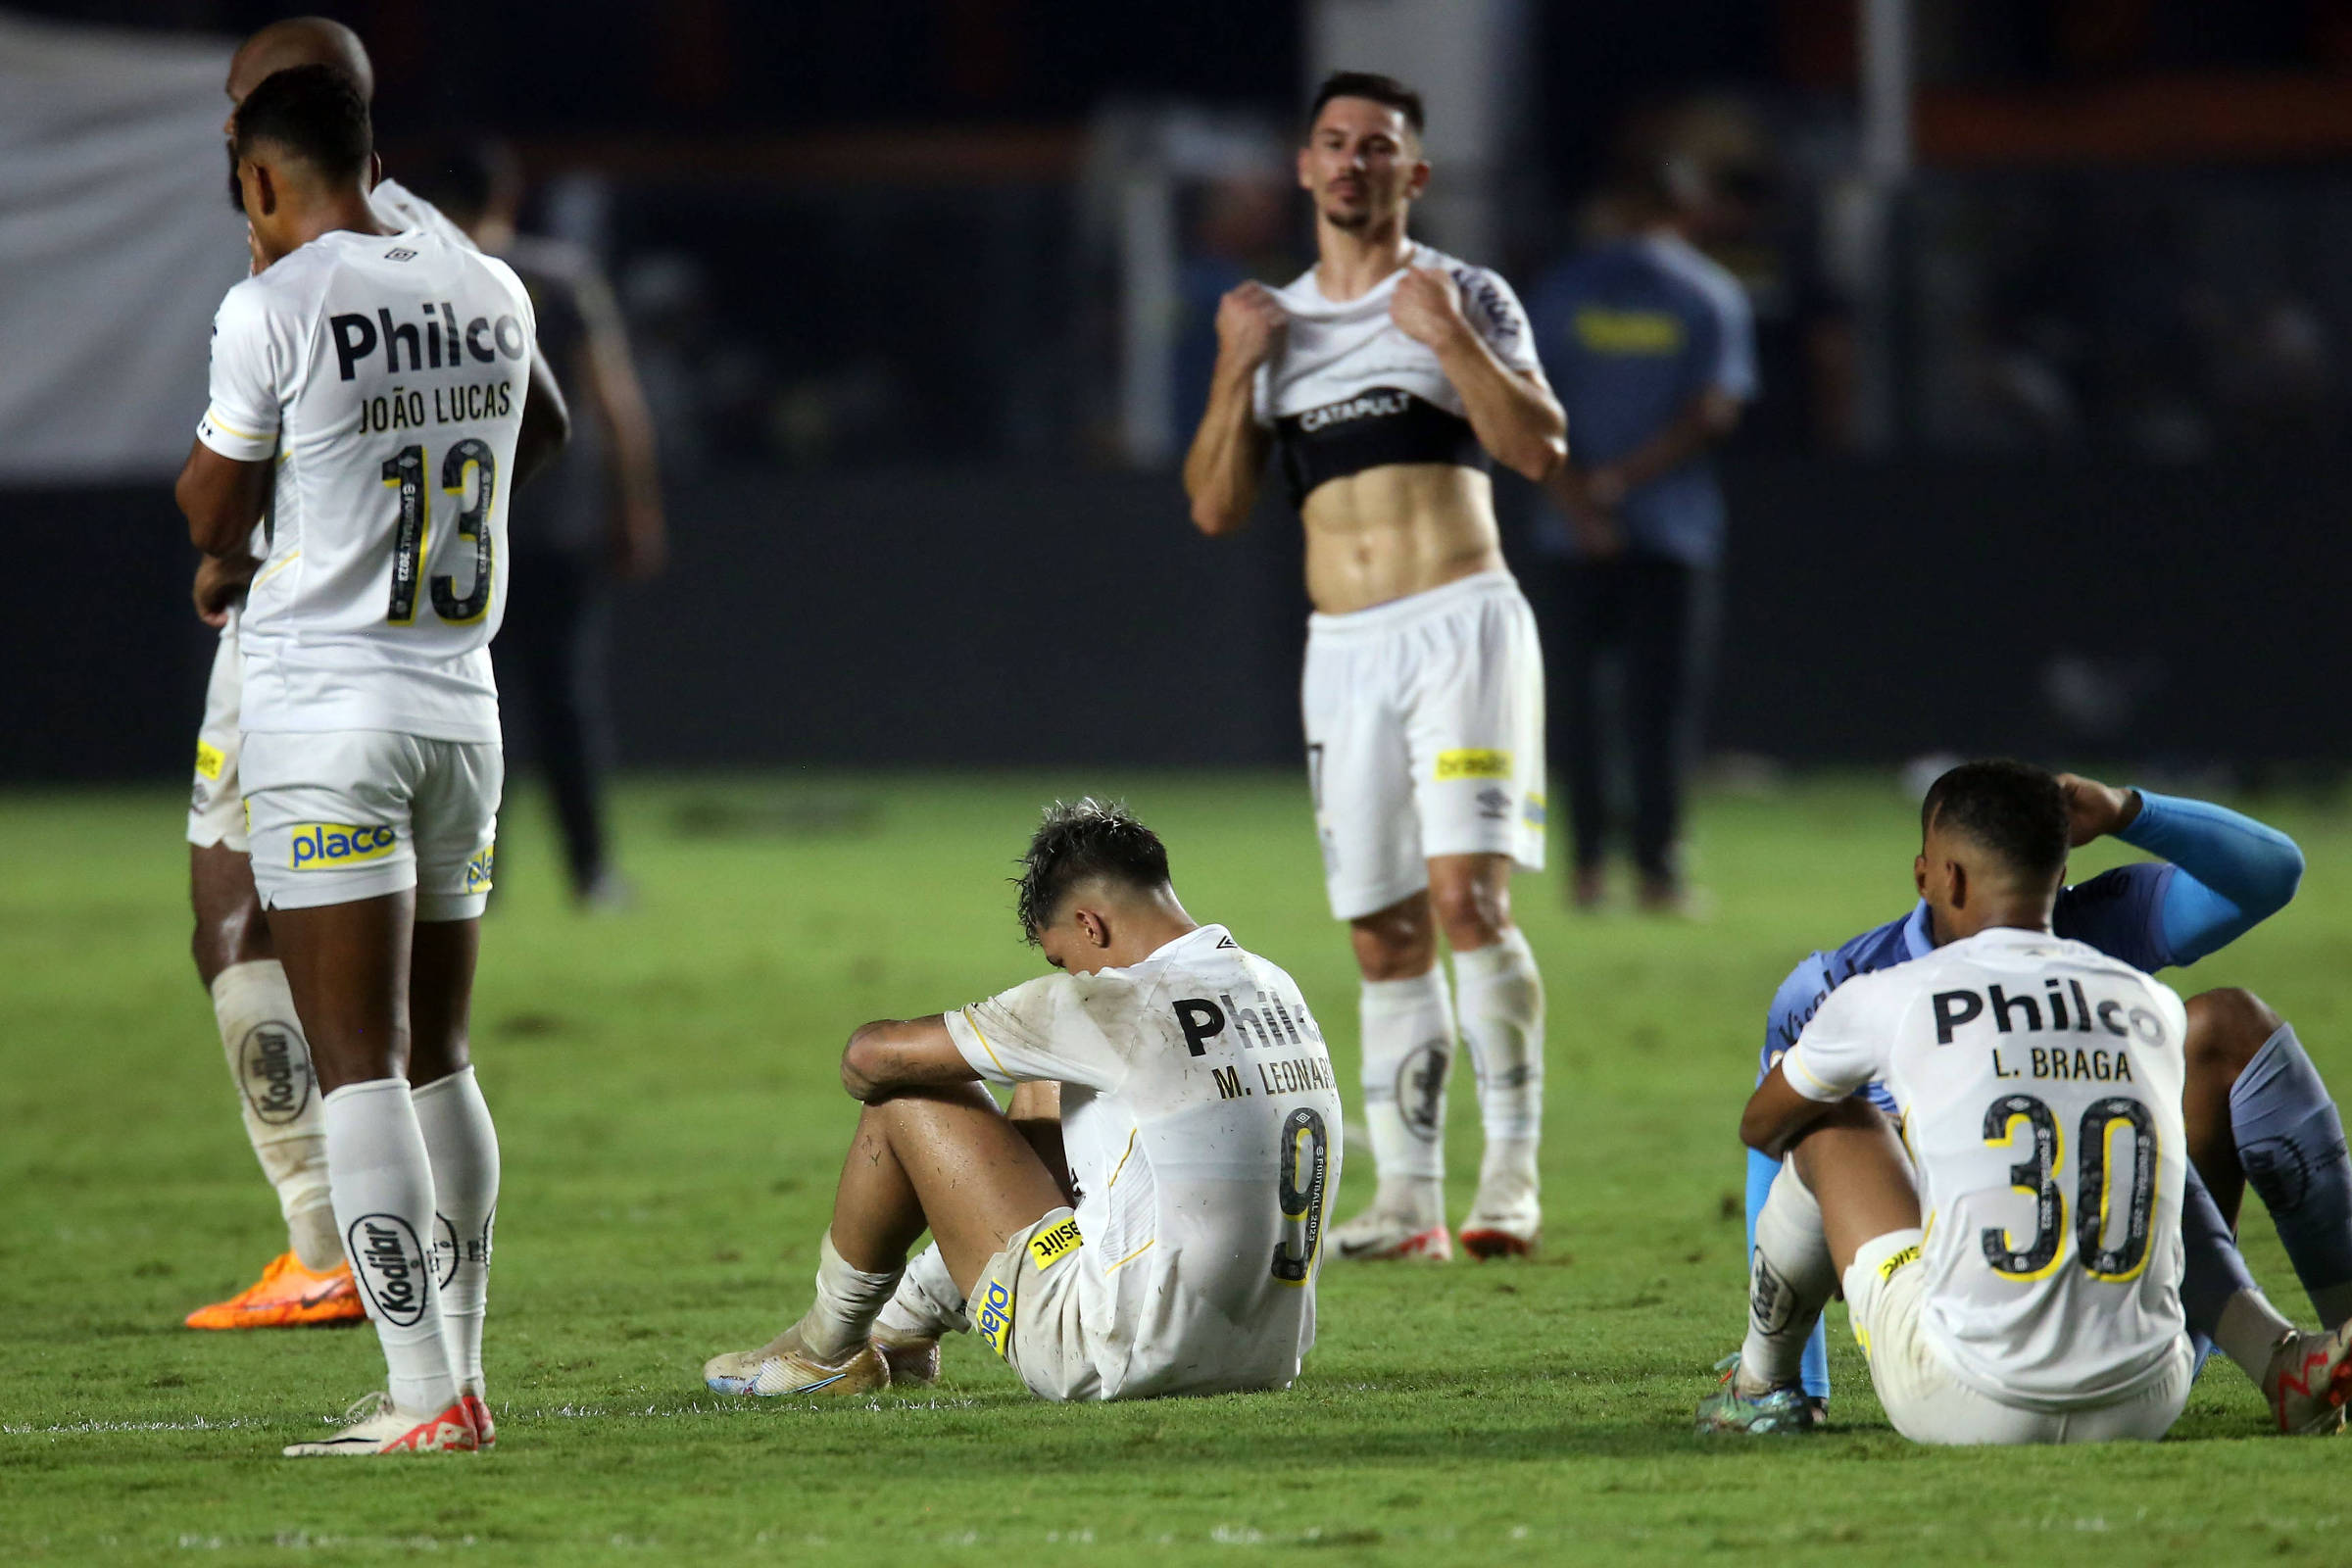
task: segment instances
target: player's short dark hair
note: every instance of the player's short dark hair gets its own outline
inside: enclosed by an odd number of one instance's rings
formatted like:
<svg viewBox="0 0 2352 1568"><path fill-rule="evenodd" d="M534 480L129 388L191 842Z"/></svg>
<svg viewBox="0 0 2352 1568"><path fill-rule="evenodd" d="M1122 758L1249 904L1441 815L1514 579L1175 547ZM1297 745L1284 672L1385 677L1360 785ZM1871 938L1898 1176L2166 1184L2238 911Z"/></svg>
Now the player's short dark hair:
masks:
<svg viewBox="0 0 2352 1568"><path fill-rule="evenodd" d="M2021 876L2055 879L2066 864L2070 841L2069 818L2064 794L2054 774L2035 765L2011 760L1974 760L1949 769L1933 783L1922 804L1923 834L1932 824L1958 833L1994 854Z"/></svg>
<svg viewBox="0 0 2352 1568"><path fill-rule="evenodd" d="M1324 107L1337 98L1361 98L1398 110L1417 138L1425 129L1425 110L1421 93L1396 77L1376 73L1342 71L1327 75L1314 94L1306 115L1306 126L1310 133Z"/></svg>
<svg viewBox="0 0 2352 1568"><path fill-rule="evenodd" d="M1023 858L1016 909L1028 941L1036 945L1043 929L1052 924L1068 893L1086 881L1102 878L1145 892L1166 885L1171 880L1165 848L1158 836L1141 822L1119 802L1106 803L1090 796L1074 802L1057 801L1047 808Z"/></svg>
<svg viewBox="0 0 2352 1568"><path fill-rule="evenodd" d="M248 157L255 142L267 140L290 151L331 180L358 177L367 169L372 150L372 131L368 106L347 74L331 66L313 64L273 73L254 87L236 111L234 143L239 157Z"/></svg>

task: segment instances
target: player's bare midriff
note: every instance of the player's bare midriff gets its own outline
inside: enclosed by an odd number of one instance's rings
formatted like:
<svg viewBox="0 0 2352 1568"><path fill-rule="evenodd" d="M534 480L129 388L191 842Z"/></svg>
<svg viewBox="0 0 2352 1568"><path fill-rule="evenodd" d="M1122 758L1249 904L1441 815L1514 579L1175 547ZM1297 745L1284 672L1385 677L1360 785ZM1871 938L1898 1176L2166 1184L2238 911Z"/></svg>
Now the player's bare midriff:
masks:
<svg viewBox="0 0 2352 1568"><path fill-rule="evenodd" d="M1330 614L1348 613L1424 592L1504 564L1494 508L1492 478L1483 471L1453 464L1385 465L1322 483L1309 494L1301 510L1306 538L1305 585L1315 610Z"/></svg>

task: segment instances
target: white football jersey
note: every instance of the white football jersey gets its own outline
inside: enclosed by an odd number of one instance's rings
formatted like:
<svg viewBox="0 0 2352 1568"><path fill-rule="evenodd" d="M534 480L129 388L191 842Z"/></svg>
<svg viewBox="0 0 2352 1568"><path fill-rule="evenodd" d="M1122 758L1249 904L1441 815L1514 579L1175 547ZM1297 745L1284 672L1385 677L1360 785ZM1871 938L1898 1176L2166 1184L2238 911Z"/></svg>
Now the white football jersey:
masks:
<svg viewBox="0 0 2352 1568"><path fill-rule="evenodd" d="M2180 1231L2186 1163L2183 1113L2185 1007L2171 988L2084 944L2027 929L1990 929L1893 968L1854 977L1831 993L1781 1064L1790 1087L1819 1102L1842 1099L1877 1078L1893 1094L1918 1176L1923 1208L1924 1332L1962 1381L2003 1402L2050 1409L2114 1399L2164 1374L2185 1322L2178 1293L2184 1262Z"/></svg>
<svg viewBox="0 0 2352 1568"><path fill-rule="evenodd" d="M1431 349L1405 333L1390 318L1395 293L1407 269L1399 269L1357 299L1334 303L1323 294L1312 268L1274 294L1289 319L1270 359L1258 368L1253 407L1260 423L1343 408L1351 400L1382 388L1410 394L1457 417L1466 417L1467 408ZM1444 269L1459 287L1464 316L1502 364L1514 370L1542 374L1533 334L1518 297L1501 275L1415 242L1407 257L1408 269Z"/></svg>
<svg viewBox="0 0 2352 1568"><path fill-rule="evenodd" d="M225 458L277 462L267 545L240 617L245 675L241 724L246 731L379 729L469 743L499 739L496 689L487 649L506 608L505 535L514 455L527 390L535 323L528 294L506 264L422 226L384 236L337 230L304 246L228 291L215 319L210 403L197 437Z"/></svg>
<svg viewBox="0 0 2352 1568"><path fill-rule="evenodd" d="M945 1016L950 1031L969 1064L988 1082L1060 1081L1065 1154L1077 1186L1085 1324L1104 1398L1288 1387L1313 1341L1322 1232L1342 1175L1342 1107L1323 1036L1288 974L1241 948L1222 926L1203 925L1138 963L1090 975L1050 974Z"/></svg>

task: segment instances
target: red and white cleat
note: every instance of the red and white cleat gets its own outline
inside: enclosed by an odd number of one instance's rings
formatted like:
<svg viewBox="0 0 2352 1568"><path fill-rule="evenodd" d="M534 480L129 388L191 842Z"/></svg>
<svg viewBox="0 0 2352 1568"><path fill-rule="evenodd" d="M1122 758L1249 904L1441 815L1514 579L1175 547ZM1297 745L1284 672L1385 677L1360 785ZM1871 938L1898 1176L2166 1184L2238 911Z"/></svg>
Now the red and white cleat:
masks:
<svg viewBox="0 0 2352 1568"><path fill-rule="evenodd" d="M1452 1259L1451 1237L1443 1219L1432 1225L1415 1216L1377 1204L1334 1229L1331 1243L1341 1259L1363 1261L1418 1259L1437 1263Z"/></svg>
<svg viewBox="0 0 2352 1568"><path fill-rule="evenodd" d="M2275 1351L2263 1385L2282 1434L2328 1436L2344 1430L2347 1401L2352 1395L2352 1322L2330 1334L2295 1333L2282 1340Z"/></svg>
<svg viewBox="0 0 2352 1568"><path fill-rule="evenodd" d="M473 1392L462 1392L460 1400L476 1432L476 1446L478 1450L487 1451L495 1446L497 1440L495 1424L483 1396Z"/></svg>
<svg viewBox="0 0 2352 1568"><path fill-rule="evenodd" d="M464 1397L434 1415L398 1411L388 1395L377 1391L355 1402L345 1413L346 1427L325 1439L284 1446L285 1457L348 1456L360 1457L450 1452L477 1452L484 1445Z"/></svg>

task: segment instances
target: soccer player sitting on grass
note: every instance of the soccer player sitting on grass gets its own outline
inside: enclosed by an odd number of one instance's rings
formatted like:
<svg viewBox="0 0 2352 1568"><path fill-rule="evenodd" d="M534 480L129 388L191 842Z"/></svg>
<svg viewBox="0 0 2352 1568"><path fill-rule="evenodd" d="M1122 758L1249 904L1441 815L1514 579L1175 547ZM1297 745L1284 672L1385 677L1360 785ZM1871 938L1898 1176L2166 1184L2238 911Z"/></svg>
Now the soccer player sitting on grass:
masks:
<svg viewBox="0 0 2352 1568"><path fill-rule="evenodd" d="M2185 1124L2189 1168L2182 1211L2187 1259L2182 1298L2192 1337L2225 1352L2260 1390L2281 1431L2323 1434L2339 1428L2352 1303L2352 1167L2335 1105L2291 1026L2249 991L2222 987L2187 999ZM2304 858L2284 833L2219 806L2060 774L2074 849L2109 835L2161 858L2123 866L2058 891L2052 930L2146 971L2188 965L2235 941L2292 900ZM1924 899L1912 912L1800 962L1775 994L1757 1079L1760 1084L1834 990L1853 977L1920 958L1945 940ZM2258 1288L2231 1238L2248 1182L2260 1195L2326 1332L2298 1332ZM1803 1355L1802 1386L1818 1421L1829 1388L1823 1336L1817 1324ZM1777 1161L1751 1151L1747 1184L1750 1236L1779 1168ZM1889 1114L1895 1105L1883 1084L1865 1094Z"/></svg>
<svg viewBox="0 0 2352 1568"><path fill-rule="evenodd" d="M945 1015L866 1024L850 1038L841 1066L845 1087L864 1105L844 1165L808 1311L764 1348L710 1359L704 1378L717 1393L767 1396L852 1395L935 1376L937 1338L972 1326L1039 1396L1061 1401L1287 1388L1313 1342L1322 1228L1341 1175L1341 1107L1323 1037L1292 979L1214 925L1196 924L1177 900L1160 839L1122 808L1089 800L1050 808L1025 856L1019 917L1056 972ZM999 1110L981 1081L1016 1086L1013 1120ZM927 1228L937 1244L909 1268L906 1253ZM1058 1086L1058 1122L1037 1122Z"/></svg>
<svg viewBox="0 0 2352 1568"><path fill-rule="evenodd" d="M1932 955L1846 982L1828 998L1751 1098L1740 1126L1743 1143L1784 1160L1757 1224L1749 1332L1731 1380L1699 1408L1700 1430L1755 1430L1742 1419L1767 1391L1792 1392L1804 1339L1840 1281L1882 1402L1897 1432L1923 1444L2006 1445L2161 1438L2184 1405L2195 1363L2180 1300L2185 1007L2174 992L2136 969L2050 930L2070 842L2067 801L2057 778L2020 763L1976 762L1948 771L1929 793L1917 878L1940 944ZM1903 1132L1856 1092L1877 1081L1894 1097Z"/></svg>

